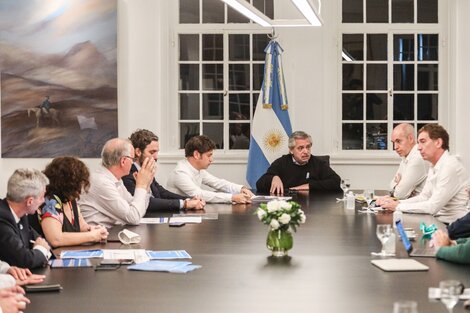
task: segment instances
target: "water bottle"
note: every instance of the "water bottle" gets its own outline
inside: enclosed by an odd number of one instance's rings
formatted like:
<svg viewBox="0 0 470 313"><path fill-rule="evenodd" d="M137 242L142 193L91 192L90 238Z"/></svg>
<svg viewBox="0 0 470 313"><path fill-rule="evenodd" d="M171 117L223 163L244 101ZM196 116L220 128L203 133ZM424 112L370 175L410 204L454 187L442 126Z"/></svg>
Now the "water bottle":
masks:
<svg viewBox="0 0 470 313"><path fill-rule="evenodd" d="M355 197L352 191L349 191L346 197L346 208L349 209L355 209Z"/></svg>
<svg viewBox="0 0 470 313"><path fill-rule="evenodd" d="M393 225L392 223L393 228L396 228L396 223L397 221L401 221L403 224L403 213L400 211L394 211L393 214Z"/></svg>

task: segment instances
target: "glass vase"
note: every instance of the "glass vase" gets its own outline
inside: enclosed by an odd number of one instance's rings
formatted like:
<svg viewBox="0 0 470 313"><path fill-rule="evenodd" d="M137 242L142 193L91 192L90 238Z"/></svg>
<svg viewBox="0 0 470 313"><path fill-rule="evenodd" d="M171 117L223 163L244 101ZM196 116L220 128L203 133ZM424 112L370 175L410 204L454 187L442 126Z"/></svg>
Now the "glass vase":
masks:
<svg viewBox="0 0 470 313"><path fill-rule="evenodd" d="M272 251L272 256L277 257L283 257L288 255L288 251L293 248L293 238L292 233L288 230L283 230L277 229L279 230L269 230L266 243L268 249Z"/></svg>

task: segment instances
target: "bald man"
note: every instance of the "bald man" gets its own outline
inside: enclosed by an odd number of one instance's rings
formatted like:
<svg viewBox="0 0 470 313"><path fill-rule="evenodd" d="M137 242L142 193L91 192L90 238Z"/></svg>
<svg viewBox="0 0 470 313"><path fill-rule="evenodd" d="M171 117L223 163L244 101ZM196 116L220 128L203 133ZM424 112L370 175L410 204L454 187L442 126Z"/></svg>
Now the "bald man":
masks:
<svg viewBox="0 0 470 313"><path fill-rule="evenodd" d="M413 126L407 123L396 125L392 133L392 143L395 151L402 159L398 169L393 179L390 184L390 189L393 190L393 196L399 199L406 199L410 197L418 195L422 190L425 184L429 166L429 162L424 161L418 150L414 135L414 130Z"/></svg>
<svg viewBox="0 0 470 313"><path fill-rule="evenodd" d="M126 224L137 225L145 214L149 203L149 187L154 177L155 171L155 162L153 158L145 158L140 169L135 175L136 184L134 195L129 194L121 178L129 174L132 164L135 159L134 148L128 139L115 138L107 141L104 146L101 154L102 160L102 166L90 175L90 188L88 192L81 195L78 202L83 216L88 223L93 224L101 224L107 227Z"/></svg>

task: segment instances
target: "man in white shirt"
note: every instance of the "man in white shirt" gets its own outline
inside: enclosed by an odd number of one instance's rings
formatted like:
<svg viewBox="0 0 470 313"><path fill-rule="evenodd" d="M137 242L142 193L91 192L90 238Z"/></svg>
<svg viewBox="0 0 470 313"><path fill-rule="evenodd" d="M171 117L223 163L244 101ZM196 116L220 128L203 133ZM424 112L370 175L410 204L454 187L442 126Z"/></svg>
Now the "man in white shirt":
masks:
<svg viewBox="0 0 470 313"><path fill-rule="evenodd" d="M426 183L420 195L404 200L395 201L389 197L385 197L378 200L377 204L392 211L398 210L404 212L430 214L437 217L441 221L448 224L463 216L467 213L466 203L468 198L466 190L469 185L468 175L465 169L455 156L451 156L448 151L449 147L449 136L446 130L442 126L435 124L428 124L419 129L418 142L418 149L424 160L429 161L432 165L428 173Z"/></svg>
<svg viewBox="0 0 470 313"><path fill-rule="evenodd" d="M32 169L17 169L10 177L7 184L7 198L0 200L0 259L5 261L14 266L18 266L24 268L33 268L45 266L51 255L49 244L29 225L27 215L35 213L38 208L44 201L45 188L48 183L48 178L38 170Z"/></svg>
<svg viewBox="0 0 470 313"><path fill-rule="evenodd" d="M142 163L140 170L135 174L136 184L134 196L129 193L123 183L121 177L128 175L135 158L134 149L130 141L126 139L115 138L107 141L104 146L102 152L102 166L90 175L90 188L88 193L82 194L78 202L83 216L88 223L95 224L99 224L109 227L116 225L130 224L135 225L139 224L141 218L145 215L149 200L149 186L155 174L155 161L151 158L146 158Z"/></svg>
<svg viewBox="0 0 470 313"><path fill-rule="evenodd" d="M247 188L242 185L232 183L226 180L220 179L210 174L206 170L213 161L213 152L216 147L214 142L208 137L203 135L193 137L185 144L185 153L186 159L179 161L176 167L169 176L167 186L171 191L191 197L197 196L209 203L250 203L253 193ZM211 188L215 191L206 190L202 188L203 185Z"/></svg>
<svg viewBox="0 0 470 313"><path fill-rule="evenodd" d="M407 123L396 125L392 133L392 143L396 152L402 159L398 169L390 185L391 190L393 190L393 196L399 199L406 199L418 195L422 190L424 186L429 168L429 163L423 160L418 150L414 135L414 129L412 125Z"/></svg>

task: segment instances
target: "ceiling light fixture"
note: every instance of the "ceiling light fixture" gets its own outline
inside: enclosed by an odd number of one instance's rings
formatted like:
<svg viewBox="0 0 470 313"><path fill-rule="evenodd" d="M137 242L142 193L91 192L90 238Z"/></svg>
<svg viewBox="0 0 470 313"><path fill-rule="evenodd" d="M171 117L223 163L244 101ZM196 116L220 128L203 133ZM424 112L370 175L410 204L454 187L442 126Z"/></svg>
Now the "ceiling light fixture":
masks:
<svg viewBox="0 0 470 313"><path fill-rule="evenodd" d="M321 26L322 24L321 19L320 21L319 15L314 8L310 3L308 0L291 0L312 26Z"/></svg>
<svg viewBox="0 0 470 313"><path fill-rule="evenodd" d="M243 0L242 1L234 0L221 0L224 2L228 5L230 6L237 11L253 21L264 27L270 27L273 25L267 20L266 19L267 17L261 12L251 5L250 4L250 3Z"/></svg>

